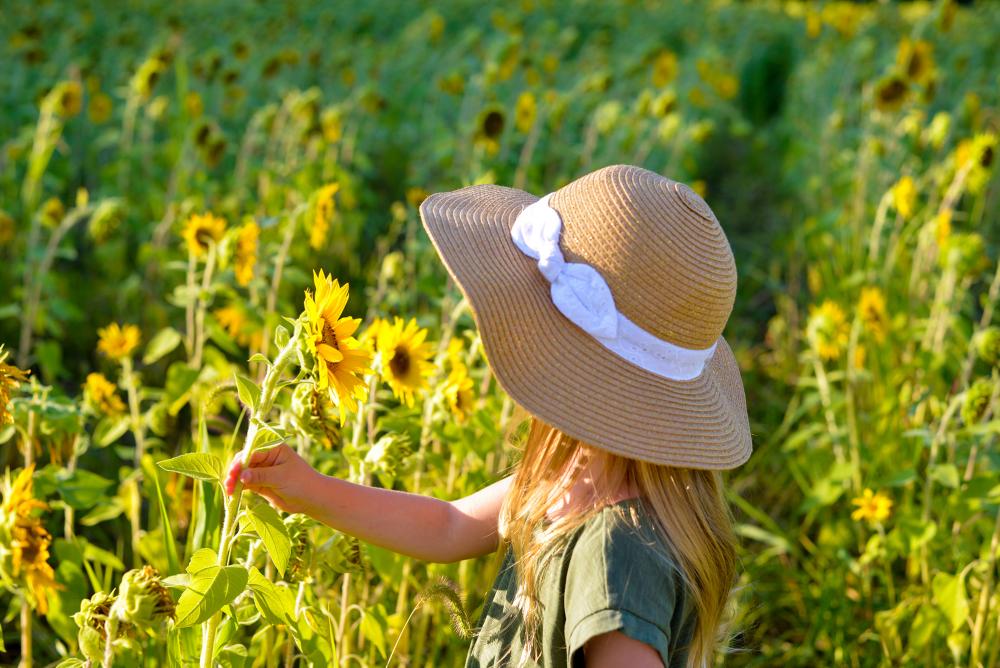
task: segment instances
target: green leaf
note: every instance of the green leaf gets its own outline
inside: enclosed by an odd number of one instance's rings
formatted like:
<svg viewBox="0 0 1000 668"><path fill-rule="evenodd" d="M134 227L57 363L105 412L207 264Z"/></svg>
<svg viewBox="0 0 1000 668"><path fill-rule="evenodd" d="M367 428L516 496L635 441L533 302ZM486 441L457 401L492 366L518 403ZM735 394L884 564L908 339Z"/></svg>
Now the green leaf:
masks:
<svg viewBox="0 0 1000 668"><path fill-rule="evenodd" d="M193 576L214 566L217 566L218 557L215 551L209 548L200 548L192 555L186 568L186 572Z"/></svg>
<svg viewBox="0 0 1000 668"><path fill-rule="evenodd" d="M374 645L383 659L386 657L386 641L385 628L387 624L384 613L384 608L380 605L363 611L360 623L360 629L364 637Z"/></svg>
<svg viewBox="0 0 1000 668"><path fill-rule="evenodd" d="M249 358L248 363L252 363L257 362L266 364L270 366L270 360L264 355L260 353L255 353Z"/></svg>
<svg viewBox="0 0 1000 668"><path fill-rule="evenodd" d="M968 616L969 608L964 580L961 573L955 575L939 572L934 575L932 583L933 600L936 605L947 617L950 622L952 633L964 625Z"/></svg>
<svg viewBox="0 0 1000 668"><path fill-rule="evenodd" d="M170 365L164 389L164 400L168 406L168 413L172 416L176 416L179 412L190 400L192 388L199 377L200 371L179 360Z"/></svg>
<svg viewBox="0 0 1000 668"><path fill-rule="evenodd" d="M173 351L181 342L182 338L181 334L171 327L166 327L158 332L148 343L143 358L143 363L147 365L154 363Z"/></svg>
<svg viewBox="0 0 1000 668"><path fill-rule="evenodd" d="M287 624L294 616L295 603L293 593L287 588L273 583L268 580L255 568L249 570L248 585L253 593L254 602L262 617L270 624Z"/></svg>
<svg viewBox="0 0 1000 668"><path fill-rule="evenodd" d="M207 620L246 589L248 576L246 570L240 566L229 566L222 568L214 565L192 575L188 588L184 590L178 601L176 609L177 626L182 628L202 623Z"/></svg>
<svg viewBox="0 0 1000 668"><path fill-rule="evenodd" d="M127 432L130 426L130 416L123 414L118 416L108 416L101 419L95 427L93 435L93 440L96 445L100 447L105 447L116 441Z"/></svg>
<svg viewBox="0 0 1000 668"><path fill-rule="evenodd" d="M61 497L68 505L77 510L87 510L104 499L107 489L112 485L112 481L92 472L82 469L78 469L72 472L64 470L57 475L57 488Z"/></svg>
<svg viewBox="0 0 1000 668"><path fill-rule="evenodd" d="M960 483L960 476L957 467L953 464L938 464L931 469L928 476L933 480L946 487L953 489L957 488Z"/></svg>
<svg viewBox="0 0 1000 668"><path fill-rule="evenodd" d="M247 378L238 374L234 374L237 386L239 397L242 403L252 411L256 409L260 398L260 388L254 382Z"/></svg>
<svg viewBox="0 0 1000 668"><path fill-rule="evenodd" d="M258 500L249 507L250 513L249 520L252 528L260 537L270 557L281 576L283 576L291 553L291 541L287 529L275 509L265 502Z"/></svg>
<svg viewBox="0 0 1000 668"><path fill-rule="evenodd" d="M222 475L222 464L217 456L206 453L190 453L162 461L157 464L161 469L182 474L199 480L216 481L221 481Z"/></svg>

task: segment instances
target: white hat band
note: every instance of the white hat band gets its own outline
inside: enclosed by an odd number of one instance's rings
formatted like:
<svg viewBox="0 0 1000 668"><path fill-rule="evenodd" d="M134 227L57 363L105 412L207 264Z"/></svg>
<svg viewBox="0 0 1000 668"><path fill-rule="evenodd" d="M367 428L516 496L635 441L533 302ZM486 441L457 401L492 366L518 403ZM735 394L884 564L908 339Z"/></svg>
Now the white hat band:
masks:
<svg viewBox="0 0 1000 668"><path fill-rule="evenodd" d="M613 353L654 374L674 380L689 380L699 376L716 349L717 341L705 349L689 349L661 339L643 329L617 311L610 288L598 271L588 264L566 262L559 246L562 222L558 212L548 206L549 193L521 211L511 230L512 240L524 254L538 261L538 268L551 285L552 302L562 314Z"/></svg>

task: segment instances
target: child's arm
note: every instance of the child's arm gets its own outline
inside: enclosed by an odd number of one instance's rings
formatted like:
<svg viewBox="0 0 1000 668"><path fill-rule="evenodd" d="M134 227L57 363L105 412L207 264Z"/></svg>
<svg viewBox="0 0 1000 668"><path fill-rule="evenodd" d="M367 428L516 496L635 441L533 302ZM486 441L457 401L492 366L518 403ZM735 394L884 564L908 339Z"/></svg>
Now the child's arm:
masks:
<svg viewBox="0 0 1000 668"><path fill-rule="evenodd" d="M283 511L305 513L338 530L375 545L423 560L446 563L488 554L498 548L497 516L510 483L509 476L466 497L450 502L423 495L366 486L320 474L286 444L275 448L252 454L248 468L244 468L238 455L232 462L226 482L227 493L232 494L238 479L249 490L259 494Z"/></svg>

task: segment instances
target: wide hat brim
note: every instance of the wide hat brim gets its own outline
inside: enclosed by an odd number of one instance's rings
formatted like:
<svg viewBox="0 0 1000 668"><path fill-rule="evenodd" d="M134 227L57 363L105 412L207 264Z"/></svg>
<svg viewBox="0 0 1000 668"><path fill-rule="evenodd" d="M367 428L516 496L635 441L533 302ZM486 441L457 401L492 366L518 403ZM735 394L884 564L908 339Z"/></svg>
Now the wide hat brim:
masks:
<svg viewBox="0 0 1000 668"><path fill-rule="evenodd" d="M545 422L586 443L623 456L669 466L705 469L731 469L747 461L752 449L745 396L739 368L729 344L722 337L700 376L689 380L675 380L656 375L611 352L567 318L552 304L550 285L537 268L537 262L521 252L512 240L510 230L520 211L540 198L522 190L494 185L476 185L428 196L419 207L422 223L448 271L468 301L480 333L486 357L500 386L522 407Z"/></svg>

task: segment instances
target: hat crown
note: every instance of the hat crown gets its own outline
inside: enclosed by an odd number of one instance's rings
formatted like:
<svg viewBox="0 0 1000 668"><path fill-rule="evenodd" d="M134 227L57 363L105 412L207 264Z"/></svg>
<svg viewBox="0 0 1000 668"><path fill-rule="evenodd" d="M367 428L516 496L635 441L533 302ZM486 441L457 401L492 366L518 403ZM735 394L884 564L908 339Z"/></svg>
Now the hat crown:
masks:
<svg viewBox="0 0 1000 668"><path fill-rule="evenodd" d="M687 348L706 349L722 334L733 307L737 284L736 262L726 235L708 204L690 187L649 170L629 165L612 165L594 171L563 186L552 194L548 204L559 213L563 223L560 246L567 261L588 263L600 273L609 286L619 312L640 327L659 338Z"/></svg>

